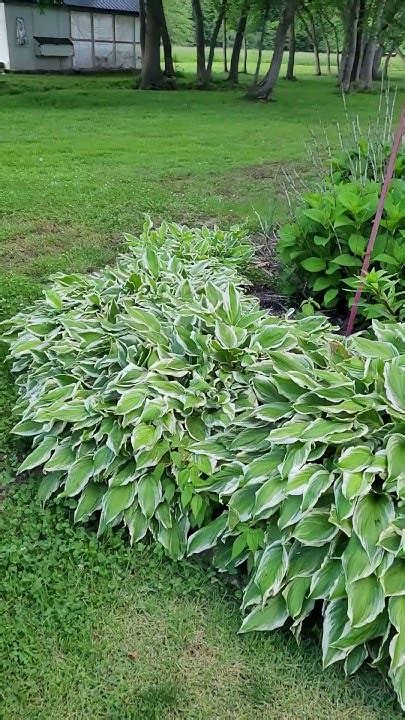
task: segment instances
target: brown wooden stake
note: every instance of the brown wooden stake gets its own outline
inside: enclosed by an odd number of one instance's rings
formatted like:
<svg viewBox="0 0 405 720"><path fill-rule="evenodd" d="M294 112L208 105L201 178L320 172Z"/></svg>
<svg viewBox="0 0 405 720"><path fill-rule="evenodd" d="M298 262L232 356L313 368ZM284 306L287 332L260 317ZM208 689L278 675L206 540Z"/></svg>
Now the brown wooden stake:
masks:
<svg viewBox="0 0 405 720"><path fill-rule="evenodd" d="M395 164L402 138L405 132L405 104L402 109L400 120L394 139L390 157L383 183L382 189L377 208L362 268L358 287L352 305L347 325L346 337L352 334L360 300L364 285L362 280L367 274L370 263L371 257L382 216L385 200L393 175Z"/></svg>

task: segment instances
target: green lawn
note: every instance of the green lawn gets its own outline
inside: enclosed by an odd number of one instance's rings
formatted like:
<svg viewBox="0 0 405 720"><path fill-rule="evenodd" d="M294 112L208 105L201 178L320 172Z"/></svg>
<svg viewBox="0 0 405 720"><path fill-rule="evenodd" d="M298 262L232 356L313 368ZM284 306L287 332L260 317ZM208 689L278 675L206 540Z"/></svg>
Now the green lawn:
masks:
<svg viewBox="0 0 405 720"><path fill-rule="evenodd" d="M174 47L173 53L175 65L187 72L196 73L196 68L195 49L192 47ZM295 74L299 77L306 73L310 73L314 71L314 57L313 53L305 52L296 52L295 57ZM398 55L391 58L389 66L390 74L394 76L404 71L404 63ZM258 52L256 49L248 49L247 58L247 66L248 72L254 74L256 67ZM223 69L223 52L222 48L216 48L214 56L214 63L213 68L216 73L222 73ZM267 69L271 60L272 51L268 50L264 50L262 56L261 73L264 73ZM327 75L327 57L326 53L320 53L320 60L322 73ZM285 75L288 57L286 52L283 61L281 76ZM336 54L331 52L331 61L332 71L336 70ZM243 66L243 59L244 51L242 50L240 61L240 70ZM228 63L229 65L232 50L228 48Z"/></svg>
<svg viewBox="0 0 405 720"><path fill-rule="evenodd" d="M234 590L195 563L172 564L153 548L129 550L119 532L99 542L93 532L72 527L67 507L41 509L35 500L35 476L27 486L10 485L1 517L0 570L5 597L0 607L4 632L0 634L0 720L143 720L284 719L352 718L356 720L388 720L401 717L393 695L376 672L364 671L346 681L340 669L322 672L317 641L308 635L299 648L287 631L263 636L236 636L240 616ZM255 228L255 208L264 212L273 196L282 214L281 167L294 164L305 174L308 163L304 146L309 127L320 128L344 120L344 107L330 77L314 78L306 57L297 67L298 83L279 82L275 104L255 104L244 101L240 91L146 93L131 89L132 77L0 76L0 320L37 297L48 275L57 270L85 271L113 260L120 246L122 233L139 229L144 213L188 223L245 221ZM12 481L21 447L8 435L12 422L13 384L3 364L0 379L0 483ZM378 96L352 95L348 107L365 121L376 112ZM399 76L403 101L404 80Z"/></svg>

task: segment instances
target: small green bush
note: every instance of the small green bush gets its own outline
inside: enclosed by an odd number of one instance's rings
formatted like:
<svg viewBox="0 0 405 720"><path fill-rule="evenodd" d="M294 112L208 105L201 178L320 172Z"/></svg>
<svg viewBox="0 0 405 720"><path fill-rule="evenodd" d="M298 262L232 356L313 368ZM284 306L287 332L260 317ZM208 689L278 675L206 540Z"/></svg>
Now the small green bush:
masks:
<svg viewBox="0 0 405 720"><path fill-rule="evenodd" d="M368 138L359 137L352 148L341 148L340 152L333 154L330 160L331 169L330 176L330 180L332 184L338 184L343 182L377 180L383 177L389 160L391 149L391 144L383 144L376 147ZM405 180L405 152L400 151L395 162L394 173L394 177Z"/></svg>
<svg viewBox="0 0 405 720"><path fill-rule="evenodd" d="M346 284L351 290L350 304L352 304L355 292L361 282L363 289L359 305L359 311L363 316L369 320L374 319L385 319L391 322L400 322L405 321L405 282L401 281L398 275L394 276L390 275L383 270L377 270L371 269L364 278L360 276L346 280Z"/></svg>
<svg viewBox="0 0 405 720"><path fill-rule="evenodd" d="M380 185L371 181L365 183L355 182L340 183L326 190L304 194L304 203L296 209L294 222L286 225L280 231L277 249L284 263L294 268L303 293L319 301L323 307L329 308L339 306L343 309L347 306L347 286L345 280L358 275L368 242L380 192ZM372 255L372 265L375 270L383 270L400 278L400 283L404 287L403 269L405 265L405 181L394 180L387 196L382 220Z"/></svg>

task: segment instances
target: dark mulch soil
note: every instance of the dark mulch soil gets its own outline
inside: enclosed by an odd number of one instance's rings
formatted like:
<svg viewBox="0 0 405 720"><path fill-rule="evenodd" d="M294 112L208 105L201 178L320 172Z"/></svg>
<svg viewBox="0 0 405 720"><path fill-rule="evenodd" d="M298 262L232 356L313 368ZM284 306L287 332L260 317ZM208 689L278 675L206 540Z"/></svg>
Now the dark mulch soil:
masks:
<svg viewBox="0 0 405 720"><path fill-rule="evenodd" d="M266 284L255 283L249 287L249 293L258 299L262 308L267 309L277 314L284 314L290 307L295 307L295 303L291 299L273 292Z"/></svg>
<svg viewBox="0 0 405 720"><path fill-rule="evenodd" d="M256 249L256 257L248 292L259 300L261 307L281 316L291 308L298 310L302 303L308 299L301 291L291 295L284 295L278 291L277 285L280 284L280 275L282 267L276 252L277 237L274 233L269 236L258 233L250 237ZM348 314L346 307L339 307L320 311L328 318L331 324L337 328L339 332L343 333L347 324Z"/></svg>
<svg viewBox="0 0 405 720"><path fill-rule="evenodd" d="M276 254L276 245L277 239L275 235L267 236L258 233L251 236L250 238L256 249L256 256L253 271L250 278L251 283L248 289L249 293L258 299L262 308L267 309L277 314L282 314L292 307L298 307L300 300L283 294L279 292L277 286L280 273L280 262Z"/></svg>

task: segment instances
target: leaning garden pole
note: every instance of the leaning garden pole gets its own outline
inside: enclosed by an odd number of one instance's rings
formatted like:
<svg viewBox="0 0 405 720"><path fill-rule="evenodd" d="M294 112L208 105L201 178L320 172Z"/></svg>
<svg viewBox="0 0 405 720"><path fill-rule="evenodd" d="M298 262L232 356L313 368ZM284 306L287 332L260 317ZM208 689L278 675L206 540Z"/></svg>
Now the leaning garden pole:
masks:
<svg viewBox="0 0 405 720"><path fill-rule="evenodd" d="M353 331L355 321L362 292L364 286L363 279L367 274L374 245L381 220L386 196L392 179L396 160L402 138L405 132L405 104L402 109L400 120L394 139L389 162L387 168L384 179L382 189L377 208L362 268L358 287L353 302L351 309L346 331L346 336L350 336Z"/></svg>

